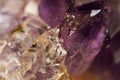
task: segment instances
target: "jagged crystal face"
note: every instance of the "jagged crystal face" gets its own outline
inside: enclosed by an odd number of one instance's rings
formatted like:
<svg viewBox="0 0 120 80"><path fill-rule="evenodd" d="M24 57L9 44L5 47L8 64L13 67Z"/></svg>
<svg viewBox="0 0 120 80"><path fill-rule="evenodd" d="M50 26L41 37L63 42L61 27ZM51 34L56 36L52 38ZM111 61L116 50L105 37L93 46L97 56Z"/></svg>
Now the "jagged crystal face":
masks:
<svg viewBox="0 0 120 80"><path fill-rule="evenodd" d="M28 2L30 1L26 2L28 3L22 2L27 5L23 7L25 8L20 14L18 10L18 12L17 16L15 15L17 12L13 10L12 9L12 8L8 8L5 6L3 6L2 10L6 9L5 13L1 13L0 16L1 21L0 24L0 61L0 79L5 80L40 80L38 79L47 80L62 80L63 76L65 78L63 79L69 80L69 75L66 70L66 68L63 63L66 55L66 50L63 49L61 45L61 41L58 37L59 31L59 29L47 29L48 25L44 23L43 22L36 14L38 13L36 12L32 13L29 7L32 6L37 6L36 2L34 1ZM4 3L8 4L11 4L13 0L11 1L7 1ZM8 9L11 9L12 12L8 12L11 11ZM13 6L16 5L15 3Z"/></svg>
<svg viewBox="0 0 120 80"><path fill-rule="evenodd" d="M6 80L30 80L30 79L35 77L36 76L36 79L50 80L55 80L60 78L63 76L64 76L69 79L69 77L65 69L63 62L65 58L66 54L66 52L61 46L61 42L58 38L57 36L58 36L59 29L55 29L47 30L48 29L43 26L40 28L36 28L28 23L27 23L20 26L13 32L12 31L12 35L8 37L10 39L7 39L1 42L1 54L0 58L1 60L0 65L1 67L0 76ZM36 75L40 75L41 76L38 76ZM33 27L35 28L32 28Z"/></svg>
<svg viewBox="0 0 120 80"><path fill-rule="evenodd" d="M46 0L30 0L32 1L26 0L22 1L10 0L5 0L7 1L1 1L0 4L5 4L0 6L0 19L0 73L0 79L7 80L71 80L71 78L70 74L78 75L76 74L80 73L82 73L87 70L91 63L95 57L100 51L103 45L106 36L106 32L109 20L108 19L108 9L106 9L104 1L95 1L84 4L79 5L73 0L52 0L54 1ZM16 9L12 8L17 5ZM13 4L14 1L17 3ZM12 6L13 7L9 7L7 6Z"/></svg>
<svg viewBox="0 0 120 80"><path fill-rule="evenodd" d="M94 2L93 2L76 7L70 12L68 14L66 17L66 18L62 25L59 36L61 38L64 40L63 45L62 43L63 47L68 51L67 56L65 60L65 65L67 66L68 72L73 73L71 74L76 74L84 72L87 69L94 58L99 52L100 51L102 46L103 46L103 42L105 38L106 34L106 29L108 26L108 20L107 16L108 12L104 9L104 5L102 1L96 1Z"/></svg>

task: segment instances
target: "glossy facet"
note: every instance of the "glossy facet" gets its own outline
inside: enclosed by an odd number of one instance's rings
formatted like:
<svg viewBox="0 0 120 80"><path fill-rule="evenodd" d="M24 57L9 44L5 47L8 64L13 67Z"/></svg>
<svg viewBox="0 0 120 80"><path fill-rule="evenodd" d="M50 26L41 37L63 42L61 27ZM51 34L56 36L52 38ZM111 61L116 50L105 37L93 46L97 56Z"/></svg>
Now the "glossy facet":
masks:
<svg viewBox="0 0 120 80"><path fill-rule="evenodd" d="M103 44L104 39L106 35L105 33L106 29L105 31L106 26L105 25L106 23L104 22L105 18L104 19L104 14L102 14L106 11L103 11L101 12L97 15L96 16L91 18L87 20L88 21L81 26L83 27L79 27L73 34L69 35L67 35L66 39L64 34L64 39L63 46L68 52L68 54L65 61L65 65L66 65L69 72L75 74L84 72L88 67L90 63L91 63L94 58L99 52L100 51Z"/></svg>

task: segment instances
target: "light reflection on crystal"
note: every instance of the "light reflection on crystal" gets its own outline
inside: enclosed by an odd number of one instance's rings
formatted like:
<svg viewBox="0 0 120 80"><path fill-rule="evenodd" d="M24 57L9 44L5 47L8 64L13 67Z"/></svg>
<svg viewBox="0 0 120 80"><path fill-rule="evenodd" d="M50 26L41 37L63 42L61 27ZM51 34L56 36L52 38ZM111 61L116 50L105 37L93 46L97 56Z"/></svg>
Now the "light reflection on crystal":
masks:
<svg viewBox="0 0 120 80"><path fill-rule="evenodd" d="M86 79L88 80L90 78L85 78L83 74L81 78L81 74L81 73L87 70L91 63L95 57L100 51L101 49L106 43L103 42L107 34L104 33L106 28L107 24L100 26L97 24L103 21L107 23L110 21L104 18L108 16L107 12L107 8L103 10L104 6L103 1L97 1L93 0L93 2L91 3L92 0L76 0L76 3L74 0L62 0L63 2L59 0L54 0L55 2L57 1L58 6L56 5L52 5L56 3L52 3L49 6L49 2L41 7L40 6L42 5L41 0L0 0L0 80L82 80ZM80 77L75 78L70 72L69 69L72 69L73 74L77 72L78 71L77 75L79 75L80 73ZM86 26L86 24L91 24L91 25L80 33L79 30L80 30ZM82 38L82 33L85 38L86 39L81 42L77 41L81 36ZM119 63L119 55L114 55L116 63ZM90 72L84 74L88 77L90 77L87 75L91 74L90 76L94 74L91 70ZM98 80L100 79L99 76L95 75L95 79ZM101 16L97 19L93 18L97 16L99 15ZM70 39L69 37L75 38L75 40ZM106 15L104 17L100 17L102 16L100 14ZM112 46L108 45L110 46L105 48L108 49ZM89 36L96 37L94 39ZM110 72L106 70L106 74ZM106 11L105 13L101 13L105 10ZM95 29L90 26L95 26ZM77 54L80 50L81 53ZM110 41L106 39L108 43ZM38 11L39 13L40 16L38 16ZM98 20L103 19L102 21ZM69 53L73 53L74 54L69 54ZM86 23L89 22L90 20L90 23ZM91 34L90 36L87 35ZM67 44L64 46L62 45ZM89 29L92 28L92 30ZM39 10L38 8L39 5ZM44 13L45 10L45 15ZM92 17L93 19L91 20ZM75 6L74 3L75 2Z"/></svg>
<svg viewBox="0 0 120 80"><path fill-rule="evenodd" d="M65 73L59 70L63 69L62 68L63 62L66 55L66 51L61 47L61 42L58 38L59 29L57 29L47 30L47 25L44 24L40 19L33 16L30 17L26 16L26 19L20 22L22 23L8 35L3 35L4 38L0 40L0 49L1 53L0 60L1 58L0 65L0 76L6 80L28 80L32 78L35 78L35 75L38 73L46 75L48 74L48 72L47 68L49 68L52 70L49 74L49 76L46 76L45 79L51 80L59 78ZM46 61L47 60L49 61ZM55 72L57 73L54 73Z"/></svg>
<svg viewBox="0 0 120 80"><path fill-rule="evenodd" d="M6 13L1 13L0 11L0 34L5 34L3 33L10 32L12 30L16 29L16 27L18 23L17 18L16 20L13 16Z"/></svg>

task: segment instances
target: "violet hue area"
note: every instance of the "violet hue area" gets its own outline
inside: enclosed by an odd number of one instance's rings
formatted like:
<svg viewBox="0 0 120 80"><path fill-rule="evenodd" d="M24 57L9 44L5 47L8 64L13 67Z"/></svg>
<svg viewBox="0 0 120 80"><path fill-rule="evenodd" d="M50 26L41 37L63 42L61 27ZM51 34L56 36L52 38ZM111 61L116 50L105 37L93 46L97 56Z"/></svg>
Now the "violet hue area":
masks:
<svg viewBox="0 0 120 80"><path fill-rule="evenodd" d="M106 35L105 34L105 28L104 24L105 24L102 17L103 17L102 12L101 13L94 17L88 20L89 21L85 23L82 28L81 28L77 30L72 34L69 36L68 34L67 38L64 39L63 45L68 52L68 55L67 55L65 63L68 69L69 72L70 70L70 73L79 73L85 71L90 63L99 52L100 51L103 44L104 39Z"/></svg>
<svg viewBox="0 0 120 80"><path fill-rule="evenodd" d="M96 1L78 6L74 8L74 6L68 13L67 11L68 7L66 1L64 0L63 1L57 0L52 1L46 0L42 0L39 7L39 14L42 19L49 25L52 27L54 27L61 23L60 28L60 34L59 36L62 40L63 38L63 46L67 51L68 53L65 60L65 64L67 68L68 72L72 73L73 74L77 74L81 72L81 73L85 71L88 67L94 58L99 52L100 51L103 44L103 42L105 37L105 33L107 26L105 25L109 25L103 20L106 20L105 15L106 15L106 11L104 8L104 1ZM73 20L73 23L78 22L78 23L76 26L75 24L71 26L68 25L70 22L66 20L64 20L66 17L66 13L71 15L69 16L74 16L75 18L75 20ZM102 11L96 15L92 17L90 16L90 12L93 10L97 10L95 9L99 9ZM85 16L89 16L90 17L85 18L85 22L84 19ZM75 28L75 30L71 34L73 28ZM70 17L68 17L68 20L70 20ZM80 22L83 21L83 23ZM72 1L71 2L72 4Z"/></svg>
<svg viewBox="0 0 120 80"><path fill-rule="evenodd" d="M40 3L39 10L39 14L42 19L48 24L53 27L54 27L58 26L63 19L66 11L67 11L68 5L68 3L66 3L66 0L51 0L53 1L47 0L42 0Z"/></svg>
<svg viewBox="0 0 120 80"><path fill-rule="evenodd" d="M77 6L72 2L76 2L73 0L67 1L69 0L65 0L59 1L61 0L56 0L48 2L50 0L42 0L39 7L39 14L42 19L52 28L58 27L59 28L60 28L59 38L64 40L62 45L67 51L67 55L65 60L65 64L69 73L73 74L77 75L75 74L81 73L87 70L93 60L97 58L96 56L100 57L99 55L101 55L105 58L104 55L104 53L109 53L108 51L106 52L106 49L102 49L107 46L104 46L110 42L111 41L105 39L105 38L110 36L106 34L106 30L108 29L109 25L109 8L107 5L107 1L105 0L98 0L90 2L86 4L77 5ZM100 10L100 12L93 16L90 16L92 10ZM110 44L114 46L114 42ZM69 6L67 2L71 3ZM73 16L72 20L71 21L71 16ZM70 26L69 24L72 22L72 23ZM97 67L96 65L94 68ZM98 60L100 60L99 57ZM96 63L97 65L97 60ZM72 9L71 7L72 5ZM98 52L99 54L98 56ZM116 45L115 46L116 48ZM98 63L99 65L99 62Z"/></svg>

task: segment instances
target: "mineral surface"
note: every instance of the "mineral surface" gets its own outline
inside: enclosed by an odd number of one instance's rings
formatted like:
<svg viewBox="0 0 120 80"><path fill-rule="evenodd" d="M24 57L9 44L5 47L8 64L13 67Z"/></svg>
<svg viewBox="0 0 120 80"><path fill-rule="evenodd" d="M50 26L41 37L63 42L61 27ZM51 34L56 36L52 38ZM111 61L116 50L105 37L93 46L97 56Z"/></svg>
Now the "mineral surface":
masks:
<svg viewBox="0 0 120 80"><path fill-rule="evenodd" d="M105 5L107 1L101 0L100 1L94 0L85 0L83 3L83 0L79 1L79 0L43 0L0 0L0 80L74 80L72 76L81 74L85 72L89 67L96 56L101 50L101 49L104 45L103 46L107 33L107 28L109 24L109 14L108 6Z"/></svg>

